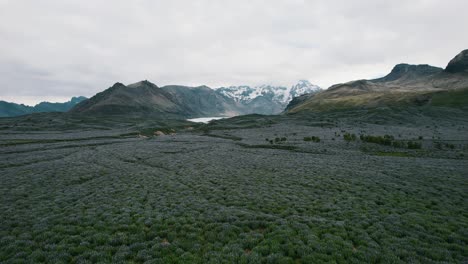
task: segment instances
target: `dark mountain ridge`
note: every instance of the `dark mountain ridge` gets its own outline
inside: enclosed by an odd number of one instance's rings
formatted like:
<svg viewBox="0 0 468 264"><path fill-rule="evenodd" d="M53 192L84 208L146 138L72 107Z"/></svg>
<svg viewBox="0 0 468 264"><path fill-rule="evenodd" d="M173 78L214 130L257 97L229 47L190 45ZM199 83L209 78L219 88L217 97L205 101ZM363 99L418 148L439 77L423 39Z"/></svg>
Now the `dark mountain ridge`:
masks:
<svg viewBox="0 0 468 264"><path fill-rule="evenodd" d="M464 50L451 60L448 64L445 70L446 72L455 73L468 73L468 49L467 49L465 50Z"/></svg>
<svg viewBox="0 0 468 264"><path fill-rule="evenodd" d="M42 102L33 106L29 106L22 104L13 103L4 101L0 101L0 117L10 117L24 115L33 113L48 112L66 112L82 101L86 100L88 98L81 96L77 97L72 97L71 100L63 103Z"/></svg>
<svg viewBox="0 0 468 264"><path fill-rule="evenodd" d="M411 79L425 77L433 75L442 72L443 70L442 68L431 66L427 64L414 65L403 63L401 64L397 64L392 70L389 74L384 77L372 80L374 82L387 82L399 80L404 79Z"/></svg>
<svg viewBox="0 0 468 264"><path fill-rule="evenodd" d="M243 113L243 109L232 99L222 96L206 86L192 87L172 85L168 86L160 87L148 81L142 81L126 86L118 82L108 89L79 104L70 111L72 113L86 113L110 115L135 114L179 117L182 118L188 118L208 116L231 116Z"/></svg>
<svg viewBox="0 0 468 264"><path fill-rule="evenodd" d="M172 95L161 89L151 82L143 81L127 86L121 83L116 83L109 88L99 93L87 100L80 103L70 110L71 113L75 113L110 114L115 114L115 115L140 113L144 114L159 113L176 113L180 110L176 104L172 100Z"/></svg>

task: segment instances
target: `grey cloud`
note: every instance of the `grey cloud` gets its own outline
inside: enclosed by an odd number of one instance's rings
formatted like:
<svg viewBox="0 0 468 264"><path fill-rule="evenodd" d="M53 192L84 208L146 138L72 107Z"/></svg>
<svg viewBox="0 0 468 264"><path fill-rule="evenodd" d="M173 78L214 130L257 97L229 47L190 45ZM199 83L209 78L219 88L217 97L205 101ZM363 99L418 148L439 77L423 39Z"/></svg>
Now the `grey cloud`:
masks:
<svg viewBox="0 0 468 264"><path fill-rule="evenodd" d="M399 62L427 63L443 67L457 53L468 46L468 35L464 34L465 16L463 12L468 9L468 2L460 0L437 0L393 1L371 0L343 1L258 0L218 1L203 0L193 1L161 1L143 0L130 2L121 0L112 1L0 0L0 97L36 96L38 101L46 97L83 95L91 96L116 82L131 83L145 78L159 85L176 84L217 86L239 84L290 84L299 79L306 79L325 87L340 82L383 75Z"/></svg>
<svg viewBox="0 0 468 264"><path fill-rule="evenodd" d="M10 97L13 95L20 96L37 96L39 100L41 96L52 97L67 97L71 94L78 94L82 92L82 89L91 89L92 87L88 83L78 80L73 79L67 80L60 80L59 78L55 78L52 73L23 64L15 62L9 62L5 63L0 61L0 75L1 73L0 84L1 90L3 95ZM80 71L76 71L74 74L78 75ZM32 88L30 89L23 89L23 87Z"/></svg>

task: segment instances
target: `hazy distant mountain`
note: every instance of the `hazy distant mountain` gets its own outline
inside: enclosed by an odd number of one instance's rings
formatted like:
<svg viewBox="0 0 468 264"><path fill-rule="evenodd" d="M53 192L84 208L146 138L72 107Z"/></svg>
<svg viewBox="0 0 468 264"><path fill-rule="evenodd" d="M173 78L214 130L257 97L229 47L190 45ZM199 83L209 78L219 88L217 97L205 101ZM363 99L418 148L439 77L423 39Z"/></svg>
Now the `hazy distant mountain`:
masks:
<svg viewBox="0 0 468 264"><path fill-rule="evenodd" d="M232 99L224 96L218 93L214 90L206 86L192 87L172 85L162 87L162 89L172 95L172 100L178 105L179 105L185 115L192 117L226 116L233 116L246 113L243 106Z"/></svg>
<svg viewBox="0 0 468 264"><path fill-rule="evenodd" d="M0 101L0 117L8 117L17 116L34 113L43 112L67 112L73 107L80 102L88 98L81 96L79 97L73 97L70 101L62 103L58 103L42 102L33 106L29 106L22 104L11 103L11 102Z"/></svg>
<svg viewBox="0 0 468 264"><path fill-rule="evenodd" d="M254 87L246 86L234 86L217 88L215 92L219 93L240 103L246 108L248 113L271 114L276 114L282 112L290 101L295 97L308 93L316 93L322 89L316 85L311 84L308 80L302 80L290 87L279 86L263 85Z"/></svg>
<svg viewBox="0 0 468 264"><path fill-rule="evenodd" d="M396 65L388 75L381 78L370 80L362 80L352 81L347 83L334 85L328 89L318 93L298 98L292 101L286 109L287 112L292 113L308 110L309 111L319 111L349 108L365 108L381 106L404 105L424 105L431 104L462 105L462 100L467 100L468 86L468 50L464 50L453 59L449 63L445 70L441 68L435 67L428 65L418 65L400 64Z"/></svg>

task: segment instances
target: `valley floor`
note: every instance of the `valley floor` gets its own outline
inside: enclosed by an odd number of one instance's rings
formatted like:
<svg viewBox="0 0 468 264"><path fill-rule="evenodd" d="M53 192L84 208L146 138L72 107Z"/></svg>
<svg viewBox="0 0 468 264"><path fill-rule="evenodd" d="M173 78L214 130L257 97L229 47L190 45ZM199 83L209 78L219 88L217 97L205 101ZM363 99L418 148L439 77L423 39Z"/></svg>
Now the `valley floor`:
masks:
<svg viewBox="0 0 468 264"><path fill-rule="evenodd" d="M312 263L329 261L343 263L468 262L468 178L468 119L461 114L445 118L419 116L415 122L382 120L369 113L365 118L354 118L282 116L273 117L251 116L215 121L207 125L179 124L175 135L152 137L152 130L123 125L105 128L101 122L83 127L79 121L75 127L45 127L25 119L0 119L0 263L14 263L18 261L64 263L105 262L170 263ZM416 142L421 148L397 147L362 141L360 135L382 136L386 134L393 136L393 142Z"/></svg>

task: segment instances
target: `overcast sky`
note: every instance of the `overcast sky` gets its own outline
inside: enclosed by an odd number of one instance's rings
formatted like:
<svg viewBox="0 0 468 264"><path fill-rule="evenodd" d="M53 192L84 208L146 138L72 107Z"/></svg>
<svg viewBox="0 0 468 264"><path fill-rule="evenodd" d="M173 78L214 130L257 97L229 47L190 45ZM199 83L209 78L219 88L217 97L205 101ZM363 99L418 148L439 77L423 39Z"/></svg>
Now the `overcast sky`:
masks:
<svg viewBox="0 0 468 264"><path fill-rule="evenodd" d="M117 82L127 84L146 79L160 86L169 84L221 86L246 84L251 85L265 84L290 85L302 78L326 88L332 84L358 79L378 77L387 74L396 63L406 62L416 64L425 63L442 67L461 50L468 48L467 18L468 0L364 0L360 1L238 0L229 1L217 0L160 1L156 0L121 1L117 0L0 0L0 100L32 104L45 100L54 101L66 101L72 96L83 95L89 97Z"/></svg>

